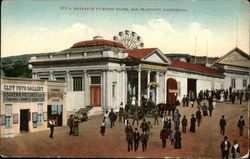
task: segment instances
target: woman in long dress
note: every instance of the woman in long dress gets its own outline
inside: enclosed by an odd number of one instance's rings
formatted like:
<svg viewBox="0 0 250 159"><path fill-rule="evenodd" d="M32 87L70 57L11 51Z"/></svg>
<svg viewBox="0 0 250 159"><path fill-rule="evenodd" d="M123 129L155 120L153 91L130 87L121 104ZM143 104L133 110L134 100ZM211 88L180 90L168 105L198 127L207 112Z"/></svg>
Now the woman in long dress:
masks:
<svg viewBox="0 0 250 159"><path fill-rule="evenodd" d="M190 121L191 125L190 128L190 132L195 132L195 131L196 117L195 119L194 114L192 114L191 119L191 123Z"/></svg>
<svg viewBox="0 0 250 159"><path fill-rule="evenodd" d="M104 124L106 128L112 127L111 126L111 124L109 116L109 112L107 110L104 115Z"/></svg>
<svg viewBox="0 0 250 159"><path fill-rule="evenodd" d="M181 131L180 133L179 128L177 128L174 136L175 141L174 142L174 148L177 149L181 149Z"/></svg>
<svg viewBox="0 0 250 159"><path fill-rule="evenodd" d="M215 96L214 96L212 100L213 101L212 104L215 110L216 107L217 101L217 100Z"/></svg>
<svg viewBox="0 0 250 159"><path fill-rule="evenodd" d="M75 119L73 121L73 136L79 136L79 121L77 117L75 117Z"/></svg>
<svg viewBox="0 0 250 159"><path fill-rule="evenodd" d="M150 122L149 120L147 124L148 128L148 134L150 137L153 133L153 128L152 130L153 127L151 123Z"/></svg>

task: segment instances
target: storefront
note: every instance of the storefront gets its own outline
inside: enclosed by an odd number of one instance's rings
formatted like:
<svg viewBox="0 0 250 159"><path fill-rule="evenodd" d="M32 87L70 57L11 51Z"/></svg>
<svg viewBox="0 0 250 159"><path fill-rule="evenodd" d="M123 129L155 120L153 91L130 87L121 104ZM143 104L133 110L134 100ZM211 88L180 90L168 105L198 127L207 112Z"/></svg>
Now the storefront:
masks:
<svg viewBox="0 0 250 159"><path fill-rule="evenodd" d="M59 105L63 105L65 96L58 101L52 102L49 100L55 100L54 98L50 98L51 94L50 88L54 85L61 87L60 95L64 95L63 90L65 90L65 82L53 82L42 80L38 80L19 78L1 78L1 107L0 114L1 134L1 138L13 137L21 133L34 132L42 131L44 130L48 130L47 125L49 114L48 115L47 105L50 103ZM66 124L66 114L65 118L61 117L60 122L62 123L61 126ZM63 113L63 108L61 111L61 116Z"/></svg>

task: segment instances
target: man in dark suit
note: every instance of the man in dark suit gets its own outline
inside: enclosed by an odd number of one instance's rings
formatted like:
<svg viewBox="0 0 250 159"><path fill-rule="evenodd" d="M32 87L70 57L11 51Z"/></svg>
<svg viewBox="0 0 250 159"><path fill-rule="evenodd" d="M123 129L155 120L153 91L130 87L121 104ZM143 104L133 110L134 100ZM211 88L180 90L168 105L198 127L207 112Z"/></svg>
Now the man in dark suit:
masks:
<svg viewBox="0 0 250 159"><path fill-rule="evenodd" d="M238 119L238 124L237 125L239 128L239 135L242 136L243 134L243 129L245 125L245 122L242 115L241 114L239 121Z"/></svg>
<svg viewBox="0 0 250 159"><path fill-rule="evenodd" d="M226 135L224 138L224 142L223 140L220 146L222 154L222 159L226 158L227 159L229 154L229 152L231 145L229 141L228 142L228 138Z"/></svg>
<svg viewBox="0 0 250 159"><path fill-rule="evenodd" d="M162 147L165 148L166 146L166 141L169 135L169 133L167 129L168 128L163 127L163 128L160 133L160 137L162 141Z"/></svg>
<svg viewBox="0 0 250 159"><path fill-rule="evenodd" d="M140 133L139 133L137 128L136 127L134 133L133 131L134 135L134 150L136 151L138 149L140 137Z"/></svg>
<svg viewBox="0 0 250 159"><path fill-rule="evenodd" d="M219 124L221 129L220 132L224 137L225 130L226 122L226 120L224 119L224 115L222 115L222 119L221 117Z"/></svg>

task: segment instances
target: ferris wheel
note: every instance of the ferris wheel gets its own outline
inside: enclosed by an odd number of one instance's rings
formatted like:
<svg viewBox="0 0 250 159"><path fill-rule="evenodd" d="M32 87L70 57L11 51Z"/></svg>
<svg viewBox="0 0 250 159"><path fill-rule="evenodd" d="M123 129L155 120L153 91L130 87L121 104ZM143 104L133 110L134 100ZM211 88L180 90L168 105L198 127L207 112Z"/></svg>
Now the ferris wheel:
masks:
<svg viewBox="0 0 250 159"><path fill-rule="evenodd" d="M144 43L143 43L141 38L136 32L127 30L123 30L125 31L120 31L119 33L114 36L113 35L113 40L121 43L126 47L124 48L131 49L140 48L144 47Z"/></svg>

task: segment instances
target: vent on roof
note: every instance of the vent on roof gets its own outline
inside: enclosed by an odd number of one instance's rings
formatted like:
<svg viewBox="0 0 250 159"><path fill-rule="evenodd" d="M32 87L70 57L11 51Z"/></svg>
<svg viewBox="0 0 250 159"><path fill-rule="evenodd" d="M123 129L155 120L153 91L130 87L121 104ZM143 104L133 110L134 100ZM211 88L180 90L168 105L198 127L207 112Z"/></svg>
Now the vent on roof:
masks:
<svg viewBox="0 0 250 159"><path fill-rule="evenodd" d="M101 36L97 36L93 37L93 40L101 40L105 39Z"/></svg>

